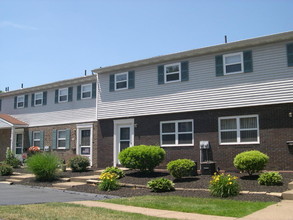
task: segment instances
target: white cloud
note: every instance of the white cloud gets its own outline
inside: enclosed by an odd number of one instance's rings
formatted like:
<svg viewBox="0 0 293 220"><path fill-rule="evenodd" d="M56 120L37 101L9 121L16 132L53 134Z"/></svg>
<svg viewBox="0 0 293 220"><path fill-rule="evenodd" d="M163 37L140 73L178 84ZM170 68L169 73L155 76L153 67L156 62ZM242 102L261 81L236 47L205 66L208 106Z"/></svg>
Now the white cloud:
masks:
<svg viewBox="0 0 293 220"><path fill-rule="evenodd" d="M38 28L31 26L24 25L20 24L18 24L11 22L7 21L4 21L0 22L0 28L10 27L12 28L24 30L37 30Z"/></svg>

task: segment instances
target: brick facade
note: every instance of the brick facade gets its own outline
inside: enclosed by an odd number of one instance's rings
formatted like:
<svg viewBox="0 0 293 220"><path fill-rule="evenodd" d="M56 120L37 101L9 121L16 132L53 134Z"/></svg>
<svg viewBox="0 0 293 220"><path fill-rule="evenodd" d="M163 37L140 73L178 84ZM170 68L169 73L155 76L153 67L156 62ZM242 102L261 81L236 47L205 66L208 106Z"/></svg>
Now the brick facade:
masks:
<svg viewBox="0 0 293 220"><path fill-rule="evenodd" d="M228 109L203 111L173 114L169 114L149 116L134 117L136 127L134 132L135 136L134 144L137 145L143 144L148 145L160 145L160 121L194 119L194 146L178 147L163 147L166 151L166 158L162 166L165 166L167 162L175 159L184 158L192 159L199 163L200 157L199 141L204 140L209 141L211 146L213 159L216 163L216 166L226 170L235 170L233 163L233 158L239 153L248 150L256 149L267 154L270 158L267 169L276 170L293 170L293 147L287 147L286 141L293 141L293 118L288 117L289 112L293 111L293 104L286 104L262 106ZM251 115L256 113L259 117L259 124L260 144L238 145L219 145L218 121L218 117L231 116ZM113 164L113 119L108 119L98 121L98 167L105 167Z"/></svg>
<svg viewBox="0 0 293 220"><path fill-rule="evenodd" d="M11 141L11 129L0 129L0 162L4 160L5 160L6 156L6 150L9 146L10 149Z"/></svg>

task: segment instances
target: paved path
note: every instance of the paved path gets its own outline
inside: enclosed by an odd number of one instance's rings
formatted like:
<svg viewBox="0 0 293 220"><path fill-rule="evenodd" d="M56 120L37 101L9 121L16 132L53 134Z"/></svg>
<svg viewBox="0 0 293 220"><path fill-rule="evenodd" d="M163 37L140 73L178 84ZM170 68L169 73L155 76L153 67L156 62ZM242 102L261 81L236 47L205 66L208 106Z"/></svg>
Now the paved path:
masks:
<svg viewBox="0 0 293 220"><path fill-rule="evenodd" d="M117 196L102 195L76 192L63 190L59 190L45 187L35 187L20 185L16 185L0 184L0 205L10 205L31 204L36 203L59 202L67 202L71 201L90 200L100 200L110 198L117 198Z"/></svg>

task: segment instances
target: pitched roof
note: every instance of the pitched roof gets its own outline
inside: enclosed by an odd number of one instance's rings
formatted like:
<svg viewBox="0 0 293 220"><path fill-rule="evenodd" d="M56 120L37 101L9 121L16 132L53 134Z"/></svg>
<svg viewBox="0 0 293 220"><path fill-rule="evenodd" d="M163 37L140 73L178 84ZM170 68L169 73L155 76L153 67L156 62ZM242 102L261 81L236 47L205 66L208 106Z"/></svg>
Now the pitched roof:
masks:
<svg viewBox="0 0 293 220"><path fill-rule="evenodd" d="M28 124L13 117L7 114L0 114L0 119L5 120L3 121L10 123L8 124L16 125L20 125L27 126Z"/></svg>

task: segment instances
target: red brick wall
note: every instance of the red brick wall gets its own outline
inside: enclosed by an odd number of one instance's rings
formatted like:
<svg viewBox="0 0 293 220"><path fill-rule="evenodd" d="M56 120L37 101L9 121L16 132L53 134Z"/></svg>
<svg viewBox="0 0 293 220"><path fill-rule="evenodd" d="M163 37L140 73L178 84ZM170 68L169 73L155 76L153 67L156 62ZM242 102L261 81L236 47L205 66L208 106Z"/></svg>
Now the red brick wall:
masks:
<svg viewBox="0 0 293 220"><path fill-rule="evenodd" d="M10 143L11 135L11 129L0 129L0 161L1 161L5 160L6 156L6 149L9 147L10 148L11 141Z"/></svg>

